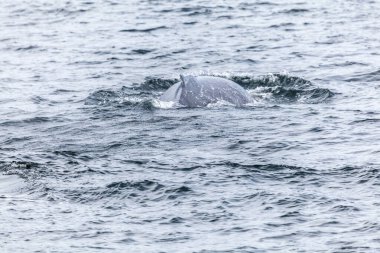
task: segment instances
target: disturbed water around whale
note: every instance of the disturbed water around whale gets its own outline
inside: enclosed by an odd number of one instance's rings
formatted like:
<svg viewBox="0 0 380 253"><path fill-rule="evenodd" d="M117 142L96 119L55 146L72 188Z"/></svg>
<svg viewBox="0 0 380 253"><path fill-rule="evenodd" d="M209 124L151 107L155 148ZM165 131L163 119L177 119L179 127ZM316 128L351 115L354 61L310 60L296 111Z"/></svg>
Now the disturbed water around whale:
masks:
<svg viewBox="0 0 380 253"><path fill-rule="evenodd" d="M379 232L380 180L380 108L379 103L380 59L378 34L380 6L377 1L321 1L312 3L299 1L217 1L211 5L208 1L76 1L54 2L2 1L0 11L2 26L0 33L1 68L0 73L0 252L295 252L377 252L380 248ZM255 102L239 108L220 102L203 108L178 108L159 104L158 97L178 80L180 74L220 76L236 82L249 92Z"/></svg>

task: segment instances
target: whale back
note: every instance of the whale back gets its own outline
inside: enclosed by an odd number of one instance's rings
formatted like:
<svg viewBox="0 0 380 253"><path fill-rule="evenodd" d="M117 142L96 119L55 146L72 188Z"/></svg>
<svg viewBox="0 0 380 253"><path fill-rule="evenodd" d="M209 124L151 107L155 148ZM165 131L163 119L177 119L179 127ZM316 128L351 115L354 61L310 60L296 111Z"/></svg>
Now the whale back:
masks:
<svg viewBox="0 0 380 253"><path fill-rule="evenodd" d="M179 101L180 104L190 107L198 107L205 106L210 103L214 102L213 100L217 101L212 97L210 93L206 91L207 89L204 84L205 83L199 82L195 76L190 76L192 75L185 76L181 75L182 86L183 88Z"/></svg>
<svg viewBox="0 0 380 253"><path fill-rule="evenodd" d="M206 106L211 103L215 103L219 101L225 101L237 106L241 106L250 102L251 102L251 98L246 90L232 81L223 78L210 76L195 76L189 75L185 76L181 75L181 82L175 84L166 91L159 99L163 101L173 101L187 107L201 107Z"/></svg>

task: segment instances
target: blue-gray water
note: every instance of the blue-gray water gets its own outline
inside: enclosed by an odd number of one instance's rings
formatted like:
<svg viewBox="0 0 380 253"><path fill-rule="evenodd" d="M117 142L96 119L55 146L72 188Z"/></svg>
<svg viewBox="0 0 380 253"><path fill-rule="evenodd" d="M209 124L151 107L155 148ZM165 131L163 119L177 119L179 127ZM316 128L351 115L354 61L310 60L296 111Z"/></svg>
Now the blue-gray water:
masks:
<svg viewBox="0 0 380 253"><path fill-rule="evenodd" d="M282 1L224 0L216 1L144 0L29 1L23 0L3 0L0 6L0 252L327 252L380 252L380 246L380 5L379 1ZM240 108L221 104L202 108L162 108L156 100L182 73L190 73L222 76L238 82L254 97L256 103Z"/></svg>

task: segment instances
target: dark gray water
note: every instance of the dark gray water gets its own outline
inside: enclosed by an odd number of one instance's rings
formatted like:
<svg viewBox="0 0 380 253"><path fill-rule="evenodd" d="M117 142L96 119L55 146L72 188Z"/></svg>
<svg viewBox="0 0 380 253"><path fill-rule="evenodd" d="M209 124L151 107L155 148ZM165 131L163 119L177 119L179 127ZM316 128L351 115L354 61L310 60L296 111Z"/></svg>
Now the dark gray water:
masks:
<svg viewBox="0 0 380 253"><path fill-rule="evenodd" d="M141 1L40 1L4 0L0 5L0 252L315 252L380 252L380 245L380 2L376 1L223 1L181 0ZM204 108L188 109L162 106L156 99L184 73L215 75L231 79L243 86L256 102L239 109L222 103Z"/></svg>

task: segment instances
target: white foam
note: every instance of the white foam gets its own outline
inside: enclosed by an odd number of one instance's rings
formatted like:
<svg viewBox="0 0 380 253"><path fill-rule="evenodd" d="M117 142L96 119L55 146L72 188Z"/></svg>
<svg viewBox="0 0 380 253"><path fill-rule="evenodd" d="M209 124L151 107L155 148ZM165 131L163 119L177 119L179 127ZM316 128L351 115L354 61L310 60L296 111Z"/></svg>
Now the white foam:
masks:
<svg viewBox="0 0 380 253"><path fill-rule="evenodd" d="M0 175L0 196L5 194L6 195L14 193L17 193L21 188L25 187L25 183L23 179L16 175Z"/></svg>
<svg viewBox="0 0 380 253"><path fill-rule="evenodd" d="M153 106L160 109L171 109L179 107L177 102L171 101L162 101L158 99L154 99L152 102Z"/></svg>

